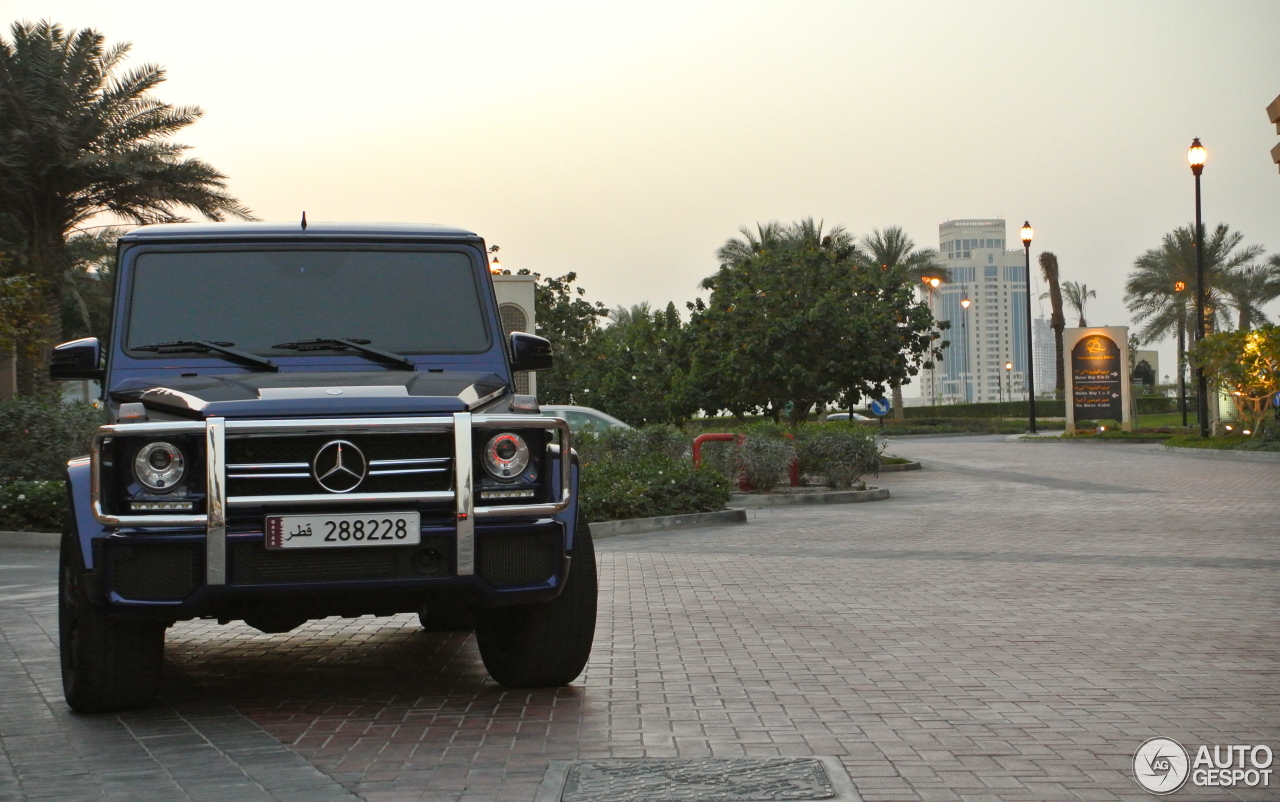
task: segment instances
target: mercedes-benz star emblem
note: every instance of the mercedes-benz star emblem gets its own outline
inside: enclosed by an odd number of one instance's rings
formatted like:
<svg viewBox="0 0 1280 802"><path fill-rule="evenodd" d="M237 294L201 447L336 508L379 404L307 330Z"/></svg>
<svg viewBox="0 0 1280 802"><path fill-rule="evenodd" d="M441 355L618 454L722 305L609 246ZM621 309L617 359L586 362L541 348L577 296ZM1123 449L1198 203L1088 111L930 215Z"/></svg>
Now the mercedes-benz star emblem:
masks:
<svg viewBox="0 0 1280 802"><path fill-rule="evenodd" d="M321 487L333 493L344 493L352 491L361 484L367 473L367 461L359 448L349 441L335 440L327 443L318 450L312 464L312 474Z"/></svg>

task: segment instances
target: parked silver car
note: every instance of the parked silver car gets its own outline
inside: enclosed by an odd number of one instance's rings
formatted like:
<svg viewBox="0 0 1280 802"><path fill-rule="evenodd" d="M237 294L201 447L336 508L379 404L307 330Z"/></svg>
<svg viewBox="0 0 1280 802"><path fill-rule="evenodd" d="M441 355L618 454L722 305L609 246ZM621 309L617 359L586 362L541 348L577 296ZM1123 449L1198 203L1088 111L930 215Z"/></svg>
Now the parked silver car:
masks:
<svg viewBox="0 0 1280 802"><path fill-rule="evenodd" d="M601 431L610 428L621 428L628 429L632 427L616 418L601 411L588 407L572 405L540 405L542 415L564 418L572 431L578 431L589 428Z"/></svg>

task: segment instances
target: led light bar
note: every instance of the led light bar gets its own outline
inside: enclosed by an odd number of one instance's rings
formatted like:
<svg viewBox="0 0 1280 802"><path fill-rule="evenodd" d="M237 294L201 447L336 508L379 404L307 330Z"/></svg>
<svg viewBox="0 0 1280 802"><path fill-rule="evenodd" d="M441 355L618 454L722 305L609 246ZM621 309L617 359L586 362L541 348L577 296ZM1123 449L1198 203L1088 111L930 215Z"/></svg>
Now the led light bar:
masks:
<svg viewBox="0 0 1280 802"><path fill-rule="evenodd" d="M190 511L194 510L194 502L188 501L148 501L144 502L130 502L130 511Z"/></svg>
<svg viewBox="0 0 1280 802"><path fill-rule="evenodd" d="M481 490L480 495L481 500L515 498L532 498L535 494L535 490L531 489L521 489L519 490Z"/></svg>

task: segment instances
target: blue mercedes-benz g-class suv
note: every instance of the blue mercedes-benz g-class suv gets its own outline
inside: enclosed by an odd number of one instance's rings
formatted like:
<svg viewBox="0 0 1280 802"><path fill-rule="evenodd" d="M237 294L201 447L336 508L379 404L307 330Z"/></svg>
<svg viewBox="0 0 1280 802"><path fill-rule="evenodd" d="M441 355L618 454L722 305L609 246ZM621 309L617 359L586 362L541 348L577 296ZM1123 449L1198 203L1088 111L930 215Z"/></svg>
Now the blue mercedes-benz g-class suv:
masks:
<svg viewBox="0 0 1280 802"><path fill-rule="evenodd" d="M50 366L53 379L100 379L109 420L93 437L90 457L70 461L66 475L72 510L61 544L59 609L62 675L67 702L79 712L143 707L158 694L166 627L186 619L241 620L267 633L287 632L311 619L416 612L427 629L473 629L484 664L497 683L517 687L563 685L577 678L586 663L594 636L597 586L593 545L577 506L577 464L564 420L540 415L535 398L515 394L514 374L552 366L549 341L524 332L503 333L483 240L471 232L440 227L383 225L178 224L140 227L120 239L113 324L108 344L90 338L57 346Z"/></svg>

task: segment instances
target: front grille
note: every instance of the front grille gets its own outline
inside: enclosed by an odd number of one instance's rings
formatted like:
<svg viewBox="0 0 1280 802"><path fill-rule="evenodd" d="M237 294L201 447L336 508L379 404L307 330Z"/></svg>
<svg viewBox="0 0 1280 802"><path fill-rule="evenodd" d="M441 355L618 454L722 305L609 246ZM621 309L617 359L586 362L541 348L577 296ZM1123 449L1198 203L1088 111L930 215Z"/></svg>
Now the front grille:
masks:
<svg viewBox="0 0 1280 802"><path fill-rule="evenodd" d="M111 567L112 589L125 599L143 601L180 600L192 592L205 579L203 546L198 544L154 544L154 545L109 548L109 562Z"/></svg>
<svg viewBox="0 0 1280 802"><path fill-rule="evenodd" d="M548 580L554 572L560 555L560 534L553 532L539 534L509 533L484 534L478 538L476 561L478 574L495 586L506 586L539 584Z"/></svg>
<svg viewBox="0 0 1280 802"><path fill-rule="evenodd" d="M317 482L312 473L312 465L317 453L325 444L335 440L344 440L355 445L367 459L368 474L357 488L360 493L447 491L452 487L453 437L448 433L404 433L400 434L344 434L229 437L226 446L227 472L227 491L229 496L290 495L329 494Z"/></svg>
<svg viewBox="0 0 1280 802"><path fill-rule="evenodd" d="M268 550L261 542L232 544L230 551L230 584L249 585L421 578L448 575L451 567L451 537L427 537L419 547L343 547L328 549Z"/></svg>

